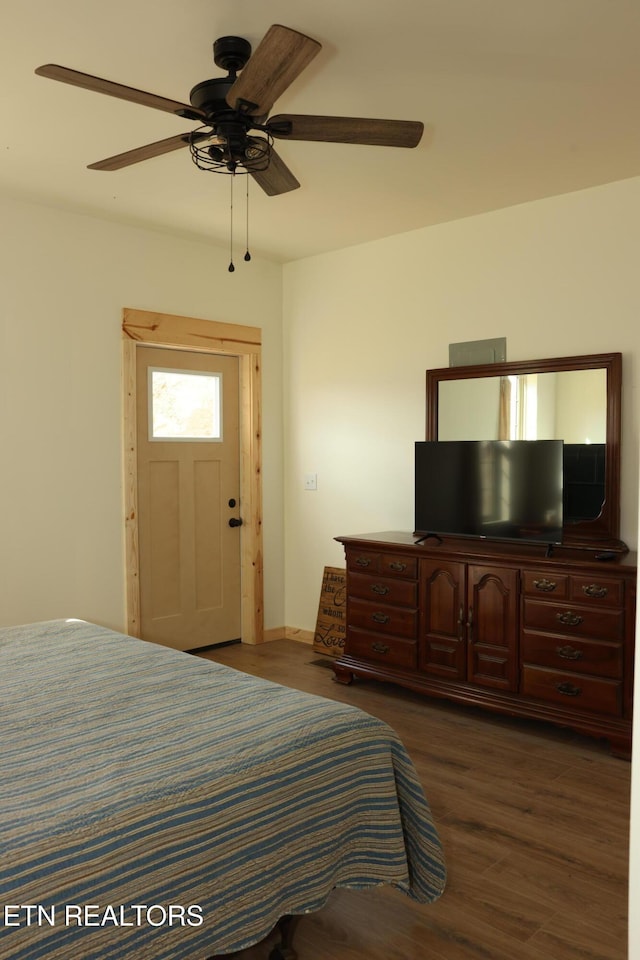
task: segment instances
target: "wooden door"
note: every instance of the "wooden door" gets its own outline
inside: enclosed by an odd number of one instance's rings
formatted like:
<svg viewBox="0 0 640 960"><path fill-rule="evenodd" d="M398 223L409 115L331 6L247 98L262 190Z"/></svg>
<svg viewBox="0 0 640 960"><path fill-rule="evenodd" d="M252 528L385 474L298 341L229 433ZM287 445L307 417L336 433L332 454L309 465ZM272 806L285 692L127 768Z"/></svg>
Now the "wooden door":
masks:
<svg viewBox="0 0 640 960"><path fill-rule="evenodd" d="M464 563L422 559L421 564L421 594L420 603L422 614L419 649L419 669L436 676L453 680L462 680L466 679L465 603L466 599L465 582L465 567Z"/></svg>
<svg viewBox="0 0 640 960"><path fill-rule="evenodd" d="M240 638L240 526L230 526L228 521L240 518L238 358L151 347L138 347L136 365L138 502L141 638L187 651Z"/></svg>
<svg viewBox="0 0 640 960"><path fill-rule="evenodd" d="M468 654L467 673L468 681L479 685L506 690L517 690L518 596L518 572L512 569L478 565L469 565L468 572L467 645Z"/></svg>

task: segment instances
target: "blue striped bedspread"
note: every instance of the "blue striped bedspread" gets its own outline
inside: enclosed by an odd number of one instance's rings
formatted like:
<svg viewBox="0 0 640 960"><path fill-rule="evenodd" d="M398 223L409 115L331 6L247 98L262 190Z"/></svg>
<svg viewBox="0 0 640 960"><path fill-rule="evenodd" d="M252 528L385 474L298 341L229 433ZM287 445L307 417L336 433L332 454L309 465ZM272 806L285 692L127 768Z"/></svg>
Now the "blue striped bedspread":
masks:
<svg viewBox="0 0 640 960"><path fill-rule="evenodd" d="M145 642L78 620L59 620L0 630L0 960L196 960L245 948L266 936L280 916L320 910L333 888L391 884L422 903L436 900L445 886L444 856L424 792L402 743L386 724L351 706L299 692L190 655Z"/></svg>

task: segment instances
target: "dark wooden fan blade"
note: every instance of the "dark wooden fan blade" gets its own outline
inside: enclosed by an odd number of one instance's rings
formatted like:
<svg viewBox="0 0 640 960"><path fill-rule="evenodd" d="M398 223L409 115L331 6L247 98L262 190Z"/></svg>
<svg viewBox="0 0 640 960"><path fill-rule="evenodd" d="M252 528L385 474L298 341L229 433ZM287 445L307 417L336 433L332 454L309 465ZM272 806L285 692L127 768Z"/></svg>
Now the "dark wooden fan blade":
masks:
<svg viewBox="0 0 640 960"><path fill-rule="evenodd" d="M271 26L231 88L227 96L227 101L232 108L256 116L266 116L278 98L300 74L321 49L320 43L290 28L276 24Z"/></svg>
<svg viewBox="0 0 640 960"><path fill-rule="evenodd" d="M272 149L270 153L270 160L268 168L263 171L250 171L251 175L268 196L276 196L299 188L300 184L292 173L276 152Z"/></svg>
<svg viewBox="0 0 640 960"><path fill-rule="evenodd" d="M204 114L189 105L83 73L55 64L47 64L36 68L35 73L41 76L63 82L78 87L175 114L182 117L200 120L204 118Z"/></svg>
<svg viewBox="0 0 640 960"><path fill-rule="evenodd" d="M189 145L191 141L211 140L215 142L216 138L209 133L185 133L161 140L120 154L89 165L87 169L111 171L120 169L150 158L164 154Z"/></svg>
<svg viewBox="0 0 640 960"><path fill-rule="evenodd" d="M303 115L278 115L269 119L267 126L271 134L278 138L295 140L336 142L401 147L415 147L422 137L424 126L422 122L358 118Z"/></svg>

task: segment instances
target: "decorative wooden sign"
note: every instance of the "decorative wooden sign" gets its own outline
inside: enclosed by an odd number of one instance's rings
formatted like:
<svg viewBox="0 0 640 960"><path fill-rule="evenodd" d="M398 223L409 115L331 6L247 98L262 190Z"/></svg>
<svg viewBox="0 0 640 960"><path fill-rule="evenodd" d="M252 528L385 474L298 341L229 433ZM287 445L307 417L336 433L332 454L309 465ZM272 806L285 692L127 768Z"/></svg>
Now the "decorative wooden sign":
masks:
<svg viewBox="0 0 640 960"><path fill-rule="evenodd" d="M346 569L325 566L316 627L314 636L313 647L314 651L335 657L341 654L344 647L346 631Z"/></svg>

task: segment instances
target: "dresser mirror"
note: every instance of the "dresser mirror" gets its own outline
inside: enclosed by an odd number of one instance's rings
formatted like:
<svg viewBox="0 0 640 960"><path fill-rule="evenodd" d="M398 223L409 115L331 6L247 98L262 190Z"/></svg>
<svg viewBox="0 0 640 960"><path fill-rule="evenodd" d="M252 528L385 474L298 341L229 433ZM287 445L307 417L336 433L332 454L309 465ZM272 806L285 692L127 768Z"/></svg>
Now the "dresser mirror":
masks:
<svg viewBox="0 0 640 960"><path fill-rule="evenodd" d="M606 354L442 368L427 371L427 440L533 440L560 439L564 441L564 501L563 540L567 545L624 547L619 540L620 428L621 390L621 353Z"/></svg>

